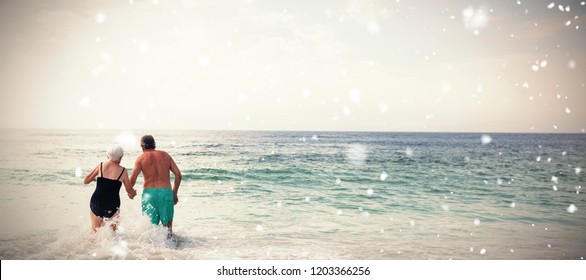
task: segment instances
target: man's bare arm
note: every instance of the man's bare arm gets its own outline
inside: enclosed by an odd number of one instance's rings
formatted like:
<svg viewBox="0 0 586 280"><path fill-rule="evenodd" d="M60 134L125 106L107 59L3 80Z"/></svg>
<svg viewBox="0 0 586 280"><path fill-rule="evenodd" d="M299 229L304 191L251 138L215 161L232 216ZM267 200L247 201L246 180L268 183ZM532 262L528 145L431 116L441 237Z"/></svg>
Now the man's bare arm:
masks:
<svg viewBox="0 0 586 280"><path fill-rule="evenodd" d="M178 191L182 178L182 176L180 171L173 159L170 156L170 167L171 171L174 175L175 179L174 180L173 190L174 198L174 204L178 204Z"/></svg>
<svg viewBox="0 0 586 280"><path fill-rule="evenodd" d="M130 187L133 188L136 183L138 176L140 173L141 171L140 156L135 162L134 168L132 173L130 177Z"/></svg>

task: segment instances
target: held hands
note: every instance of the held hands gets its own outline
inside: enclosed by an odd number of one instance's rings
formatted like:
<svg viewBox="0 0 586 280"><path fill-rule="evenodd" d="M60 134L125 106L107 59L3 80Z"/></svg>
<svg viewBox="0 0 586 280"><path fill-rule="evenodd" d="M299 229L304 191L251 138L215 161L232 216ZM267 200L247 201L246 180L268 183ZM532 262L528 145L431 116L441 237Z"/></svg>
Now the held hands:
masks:
<svg viewBox="0 0 586 280"><path fill-rule="evenodd" d="M137 193L135 189L132 189L132 192L129 192L128 195L129 198L132 199L137 195Z"/></svg>

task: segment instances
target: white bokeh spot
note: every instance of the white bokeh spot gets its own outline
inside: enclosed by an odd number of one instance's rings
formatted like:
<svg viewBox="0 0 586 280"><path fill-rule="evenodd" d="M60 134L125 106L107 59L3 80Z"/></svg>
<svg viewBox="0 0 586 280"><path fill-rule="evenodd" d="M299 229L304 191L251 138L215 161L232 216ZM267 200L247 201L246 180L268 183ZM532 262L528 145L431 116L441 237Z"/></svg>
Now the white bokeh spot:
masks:
<svg viewBox="0 0 586 280"><path fill-rule="evenodd" d="M80 101L79 104L82 107L89 107L91 102L91 98L88 96L83 97Z"/></svg>
<svg viewBox="0 0 586 280"><path fill-rule="evenodd" d="M488 13L488 9L484 7L477 8L476 10L473 6L469 6L462 11L462 18L466 29L476 31L487 26L489 21Z"/></svg>
<svg viewBox="0 0 586 280"><path fill-rule="evenodd" d="M99 12L95 15L95 19L97 23L103 23L106 19L106 15L100 12Z"/></svg>
<svg viewBox="0 0 586 280"><path fill-rule="evenodd" d="M351 163L355 165L360 165L364 164L366 159L367 159L367 149L363 145L357 144L353 144L347 149L346 154L347 157L350 162Z"/></svg>
<svg viewBox="0 0 586 280"><path fill-rule="evenodd" d="M567 207L567 212L570 213L574 213L578 210L576 206L574 204L570 204L568 208Z"/></svg>

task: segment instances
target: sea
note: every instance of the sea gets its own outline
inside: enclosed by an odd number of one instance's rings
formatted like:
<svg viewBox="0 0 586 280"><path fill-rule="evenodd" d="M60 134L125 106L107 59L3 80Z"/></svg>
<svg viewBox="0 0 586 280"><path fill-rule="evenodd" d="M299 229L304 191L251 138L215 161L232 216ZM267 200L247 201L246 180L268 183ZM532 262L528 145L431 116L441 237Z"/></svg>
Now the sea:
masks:
<svg viewBox="0 0 586 280"><path fill-rule="evenodd" d="M542 260L581 260L586 256L586 134L472 133L343 132L265 131L20 130L2 129L0 136L0 259L5 260ZM90 228L89 201L96 183L85 185L82 178L102 161L107 161L106 150L116 143L126 150L121 164L131 171L135 160L141 153L138 140L145 134L153 135L157 143L157 149L167 151L174 159L183 174L173 224L174 238L167 239L165 227L153 225L141 213L142 175L136 186L138 194L132 201L121 188L121 213L116 233L106 226L93 233Z"/></svg>

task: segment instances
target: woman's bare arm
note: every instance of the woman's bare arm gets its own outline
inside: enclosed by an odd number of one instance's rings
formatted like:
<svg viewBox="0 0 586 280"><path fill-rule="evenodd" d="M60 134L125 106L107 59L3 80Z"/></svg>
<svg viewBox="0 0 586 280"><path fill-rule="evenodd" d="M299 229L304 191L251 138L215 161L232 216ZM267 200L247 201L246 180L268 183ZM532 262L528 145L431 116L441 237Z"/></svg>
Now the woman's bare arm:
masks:
<svg viewBox="0 0 586 280"><path fill-rule="evenodd" d="M136 191L132 186L130 182L130 181L127 170L125 169L122 176L122 181L124 185L129 198L132 199L137 195Z"/></svg>
<svg viewBox="0 0 586 280"><path fill-rule="evenodd" d="M88 184L92 182L93 181L95 181L95 177L98 175L99 171L99 165L97 165L84 179L84 184Z"/></svg>

